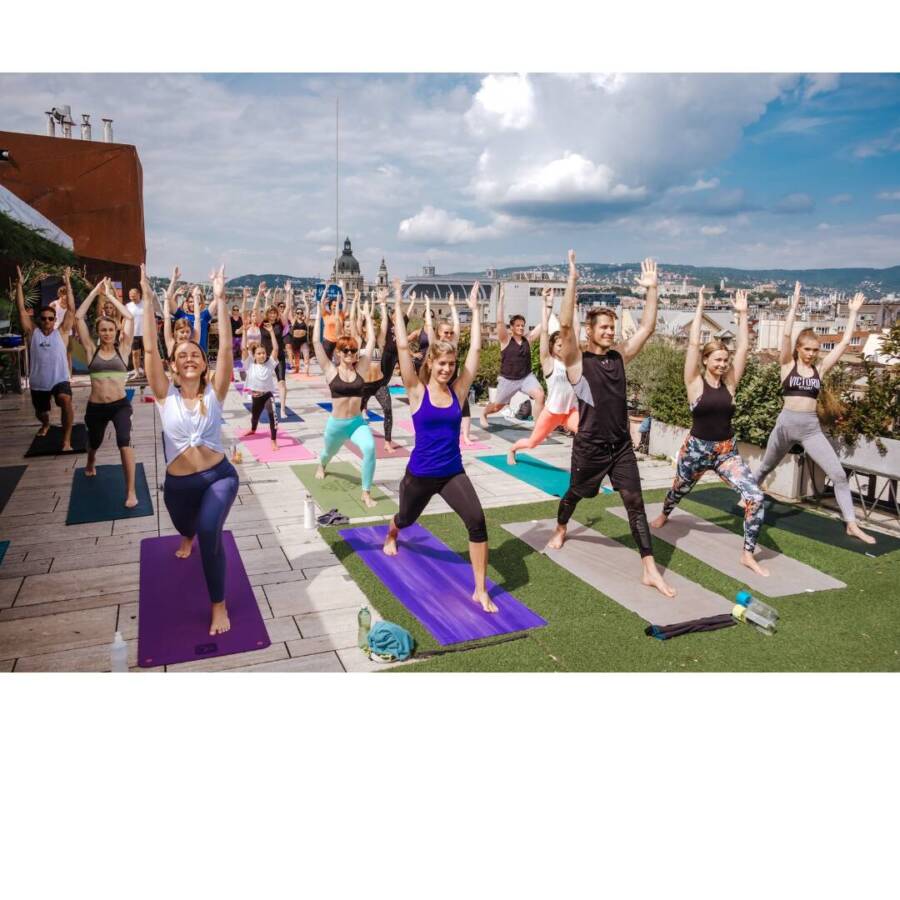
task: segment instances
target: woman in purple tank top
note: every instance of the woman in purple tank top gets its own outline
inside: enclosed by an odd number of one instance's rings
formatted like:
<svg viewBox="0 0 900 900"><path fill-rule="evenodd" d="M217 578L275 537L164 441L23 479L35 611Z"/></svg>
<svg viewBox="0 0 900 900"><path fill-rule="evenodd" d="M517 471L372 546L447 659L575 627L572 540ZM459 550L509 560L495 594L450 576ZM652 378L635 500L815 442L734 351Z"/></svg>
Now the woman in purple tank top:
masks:
<svg viewBox="0 0 900 900"><path fill-rule="evenodd" d="M467 302L472 314L471 342L465 364L455 381L457 357L456 345L439 339L431 342L417 375L402 314L401 283L395 280L394 328L402 378L407 391L415 432L415 445L399 490L399 511L392 519L383 549L388 556L397 556L399 530L414 524L432 497L438 493L463 520L469 535L469 552L474 574L474 589L472 600L480 604L485 612L497 612L497 608L488 595L485 584L488 554L486 522L481 505L473 486L465 473L459 444L463 405L478 368L481 340L477 301L479 285L476 281Z"/></svg>

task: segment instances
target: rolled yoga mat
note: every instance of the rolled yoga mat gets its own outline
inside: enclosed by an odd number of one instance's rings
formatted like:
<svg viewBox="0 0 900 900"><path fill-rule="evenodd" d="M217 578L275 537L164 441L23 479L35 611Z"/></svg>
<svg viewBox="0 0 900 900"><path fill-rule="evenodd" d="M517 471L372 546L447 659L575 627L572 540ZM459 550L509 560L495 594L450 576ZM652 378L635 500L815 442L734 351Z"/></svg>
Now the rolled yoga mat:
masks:
<svg viewBox="0 0 900 900"><path fill-rule="evenodd" d="M745 584L755 592L770 597L779 597L808 592L845 588L844 583L806 564L759 544L754 557L771 572L768 577L758 575L738 561L743 548L743 537L676 506L663 529L652 529L652 537L666 542L730 577ZM654 519L661 513L663 503L646 505L647 519ZM627 511L622 507L612 507L607 512L627 521Z"/></svg>
<svg viewBox="0 0 900 900"><path fill-rule="evenodd" d="M238 439L258 462L262 463L277 462L290 462L305 461L315 459L315 454L306 447L302 442L291 435L281 433L277 434L276 443L279 449L273 450L267 426L254 434L238 436Z"/></svg>
<svg viewBox="0 0 900 900"><path fill-rule="evenodd" d="M520 427L509 425L503 425L491 424L487 431L491 435L499 437L511 443L514 443L522 439L530 436L532 428L528 427ZM542 443L547 445L560 444L559 440L549 436ZM486 431L479 424L478 426L481 430Z"/></svg>
<svg viewBox="0 0 900 900"><path fill-rule="evenodd" d="M317 406L330 413L333 411L333 405L331 401L323 401L317 403ZM367 411L367 417L369 422L374 421L383 421L383 417L371 411Z"/></svg>
<svg viewBox="0 0 900 900"><path fill-rule="evenodd" d="M0 515L3 512L17 485L27 468L27 464L18 466L0 467Z"/></svg>
<svg viewBox="0 0 900 900"><path fill-rule="evenodd" d="M781 502L767 496L764 505L765 512L764 521L766 525L777 528L842 549L876 557L900 549L900 539L872 531L868 532L876 539L876 544L866 544L846 534L844 525L841 521L804 509L800 506ZM712 508L743 518L743 511L738 505L738 495L728 488L717 486L707 489L695 489L685 498Z"/></svg>
<svg viewBox="0 0 900 900"><path fill-rule="evenodd" d="M389 526L365 526L340 530L340 534L382 583L441 645L451 644L506 634L546 626L546 621L492 581L486 578L486 588L498 609L497 613L487 613L471 598L474 588L474 578L471 565L417 522L399 533L397 557L387 557L381 549Z"/></svg>
<svg viewBox="0 0 900 900"><path fill-rule="evenodd" d="M27 457L61 454L63 431L62 427L53 425L43 437L35 436L29 448L23 456ZM86 427L82 424L74 424L71 437L72 451L64 451L68 453L76 453L87 452L87 434Z"/></svg>
<svg viewBox="0 0 900 900"><path fill-rule="evenodd" d="M384 435L373 433L376 449L376 459L380 460L385 459L392 459L409 457L410 453L408 448L401 446L392 453L387 452L385 448L385 440ZM345 441L343 447L351 452L359 458L362 458L362 453L359 447L351 441Z"/></svg>
<svg viewBox="0 0 900 900"><path fill-rule="evenodd" d="M508 464L506 454L488 455L477 456L478 459L523 482L554 496L563 497L570 486L570 472L523 452L518 452L516 456L518 462L514 467ZM600 489L602 493L612 493L611 489L604 486Z"/></svg>
<svg viewBox="0 0 900 900"><path fill-rule="evenodd" d="M270 645L269 637L232 533L224 530L222 537L226 555L226 582L225 597L231 629L223 634L210 636L208 632L211 614L209 596L203 574L199 548L195 540L191 556L185 560L174 556L181 539L178 535L148 538L141 541L138 631L138 664L142 667L154 667L261 649Z"/></svg>
<svg viewBox="0 0 900 900"><path fill-rule="evenodd" d="M503 524L503 528L595 589L652 624L669 625L730 613L734 603L672 571L659 567L667 583L677 591L675 598L666 598L655 589L641 584L642 569L640 554L615 540L573 520L569 522L567 541L561 550L546 550L546 545L556 527L554 518L532 522Z"/></svg>
<svg viewBox="0 0 900 900"><path fill-rule="evenodd" d="M463 451L478 451L490 449L490 445L479 441L474 441L470 444L466 445L460 436L460 449ZM394 419L394 426L414 435L415 431L413 423L411 419Z"/></svg>
<svg viewBox="0 0 900 900"><path fill-rule="evenodd" d="M283 415L279 414L277 404L275 404L276 414L279 424L283 422L300 423L304 420L289 407L285 407L285 411ZM263 408L259 421L262 424L268 425L268 414L267 409ZM244 406L249 414L252 408L250 403L244 403Z"/></svg>
<svg viewBox="0 0 900 900"><path fill-rule="evenodd" d="M371 494L377 505L371 509L365 507L361 499L361 488L360 473L351 464L332 460L327 467L325 479L319 480L314 477L318 465L291 466L292 470L304 485L320 508L326 512L334 508L350 518L356 518L393 515L398 509L396 503L390 499L373 483Z"/></svg>
<svg viewBox="0 0 900 900"><path fill-rule="evenodd" d="M152 516L154 512L143 463L136 463L135 488L139 504L130 510L124 506L126 496L124 472L121 465L96 465L96 475L92 477L85 476L85 468L78 468L74 472L66 521L66 525L71 525Z"/></svg>

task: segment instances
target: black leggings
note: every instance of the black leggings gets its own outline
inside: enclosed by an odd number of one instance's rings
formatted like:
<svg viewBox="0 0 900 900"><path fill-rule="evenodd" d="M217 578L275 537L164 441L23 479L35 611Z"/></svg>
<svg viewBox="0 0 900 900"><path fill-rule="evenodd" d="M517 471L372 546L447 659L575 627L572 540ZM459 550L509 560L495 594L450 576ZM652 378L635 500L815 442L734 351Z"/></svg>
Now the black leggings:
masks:
<svg viewBox="0 0 900 900"><path fill-rule="evenodd" d="M605 444L586 447L573 446L570 488L559 503L557 521L561 525L567 524L580 500L593 497L598 494L602 480L608 473L614 489L620 493L627 512L630 529L642 557L652 556L651 536L642 496L639 470L630 439L626 439L621 445Z"/></svg>
<svg viewBox="0 0 900 900"><path fill-rule="evenodd" d="M251 430L255 432L257 428L263 409L267 411L269 419L269 428L271 439L275 442L277 434L277 420L274 408L272 392L268 391L260 394L253 394L251 398Z"/></svg>
<svg viewBox="0 0 900 900"><path fill-rule="evenodd" d="M487 543L487 529L483 510L474 488L467 476L464 472L443 478L421 477L413 475L407 469L399 489L399 511L393 518L394 525L399 529L412 525L422 513L433 495L439 494L445 501L462 519L468 532L469 541L473 543Z"/></svg>
<svg viewBox="0 0 900 900"><path fill-rule="evenodd" d="M381 407L384 421L383 428L385 441L390 442L392 434L392 399L388 388L383 381L373 396L379 403ZM364 416L367 412L368 402L370 398L366 396L363 401L361 412Z"/></svg>
<svg viewBox="0 0 900 900"><path fill-rule="evenodd" d="M102 444L108 424L112 422L115 430L117 447L121 449L131 446L132 414L132 406L127 397L107 403L88 402L85 413L85 425L88 432L88 445L91 450L97 450Z"/></svg>
<svg viewBox="0 0 900 900"><path fill-rule="evenodd" d="M382 381L384 385L388 385L392 377L398 361L398 351L394 348L387 348L382 351L380 363L382 371Z"/></svg>

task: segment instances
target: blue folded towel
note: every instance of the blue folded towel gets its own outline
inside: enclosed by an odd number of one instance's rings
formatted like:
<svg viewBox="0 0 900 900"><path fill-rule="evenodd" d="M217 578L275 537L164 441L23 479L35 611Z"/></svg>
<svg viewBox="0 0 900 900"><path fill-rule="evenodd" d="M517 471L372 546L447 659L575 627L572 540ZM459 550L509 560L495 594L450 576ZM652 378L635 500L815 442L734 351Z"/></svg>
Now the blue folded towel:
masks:
<svg viewBox="0 0 900 900"><path fill-rule="evenodd" d="M370 651L382 657L386 656L401 660L407 660L412 654L415 647L415 642L411 634L400 626L386 621L379 621L373 625L369 632L368 641Z"/></svg>

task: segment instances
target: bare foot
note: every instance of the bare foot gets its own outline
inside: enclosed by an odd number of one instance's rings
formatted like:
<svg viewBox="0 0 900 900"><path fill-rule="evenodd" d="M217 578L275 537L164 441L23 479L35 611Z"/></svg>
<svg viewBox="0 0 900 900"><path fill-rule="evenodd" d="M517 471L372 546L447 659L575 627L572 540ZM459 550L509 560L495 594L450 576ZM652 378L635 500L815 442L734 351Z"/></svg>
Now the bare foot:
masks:
<svg viewBox="0 0 900 900"><path fill-rule="evenodd" d="M646 586L655 588L666 597L671 598L676 595L676 590L669 586L664 580L659 572L654 565L651 569L645 569L640 582Z"/></svg>
<svg viewBox="0 0 900 900"><path fill-rule="evenodd" d="M547 547L548 549L557 550L562 548L566 538L566 526L558 524L551 539L548 542Z"/></svg>
<svg viewBox="0 0 900 900"><path fill-rule="evenodd" d="M246 431L245 431L243 435L241 436L245 437L248 437L253 435L257 432L256 431L255 429L250 429Z"/></svg>
<svg viewBox="0 0 900 900"><path fill-rule="evenodd" d="M72 452L73 450L72 446L70 441L64 441L61 448L61 452Z"/></svg>
<svg viewBox="0 0 900 900"><path fill-rule="evenodd" d="M40 437L46 436L50 429L50 424L40 426L37 432L37 436Z"/></svg>
<svg viewBox="0 0 900 900"><path fill-rule="evenodd" d="M872 544L876 543L876 539L862 530L857 523L853 522L848 524L846 527L846 533L850 536L858 539L867 544Z"/></svg>
<svg viewBox="0 0 900 900"><path fill-rule="evenodd" d="M650 522L650 526L655 529L662 528L667 522L668 518L669 517L662 513Z"/></svg>
<svg viewBox="0 0 900 900"><path fill-rule="evenodd" d="M320 464L317 469L315 474L315 478L319 480L323 480L326 474L325 467Z"/></svg>
<svg viewBox="0 0 900 900"><path fill-rule="evenodd" d="M176 557L184 559L188 558L191 554L192 548L193 538L186 537L182 536L179 548L176 552Z"/></svg>
<svg viewBox="0 0 900 900"><path fill-rule="evenodd" d="M398 450L397 445L390 441L384 441L384 448L387 453L392 454Z"/></svg>
<svg viewBox="0 0 900 900"><path fill-rule="evenodd" d="M129 509L134 508L138 505L138 499L135 493L132 493L127 496L124 506Z"/></svg>
<svg viewBox="0 0 900 900"><path fill-rule="evenodd" d="M397 540L397 536L389 531L383 545L383 552L389 556L396 556L398 553Z"/></svg>
<svg viewBox="0 0 900 900"><path fill-rule="evenodd" d="M745 550L742 552L740 560L742 564L763 577L768 577L770 574L769 570L758 563L751 552Z"/></svg>
<svg viewBox="0 0 900 900"><path fill-rule="evenodd" d="M276 440L271 442L273 451L278 451L279 447Z"/></svg>
<svg viewBox="0 0 900 900"><path fill-rule="evenodd" d="M212 609L211 622L209 632L210 636L224 633L230 630L230 621L227 612L225 602L223 601L211 604Z"/></svg>
<svg viewBox="0 0 900 900"><path fill-rule="evenodd" d="M96 469L93 465L91 466L86 466L84 471L85 477L96 477Z"/></svg>
<svg viewBox="0 0 900 900"><path fill-rule="evenodd" d="M483 429L487 430L489 427L489 423L486 415L483 409L479 417L479 421Z"/></svg>
<svg viewBox="0 0 900 900"><path fill-rule="evenodd" d="M475 602L480 604L485 612L494 613L498 612L497 606L495 605L486 591L480 592L476 590L473 594L471 599Z"/></svg>
<svg viewBox="0 0 900 900"><path fill-rule="evenodd" d="M463 434L461 437L462 444L466 447L471 447L475 443L470 436Z"/></svg>
<svg viewBox="0 0 900 900"><path fill-rule="evenodd" d="M377 504L372 498L369 491L363 491L361 497L363 504L368 508L374 508Z"/></svg>
<svg viewBox="0 0 900 900"><path fill-rule="evenodd" d="M514 449L509 449L507 456L507 461L508 465L513 466L517 465L516 453Z"/></svg>

